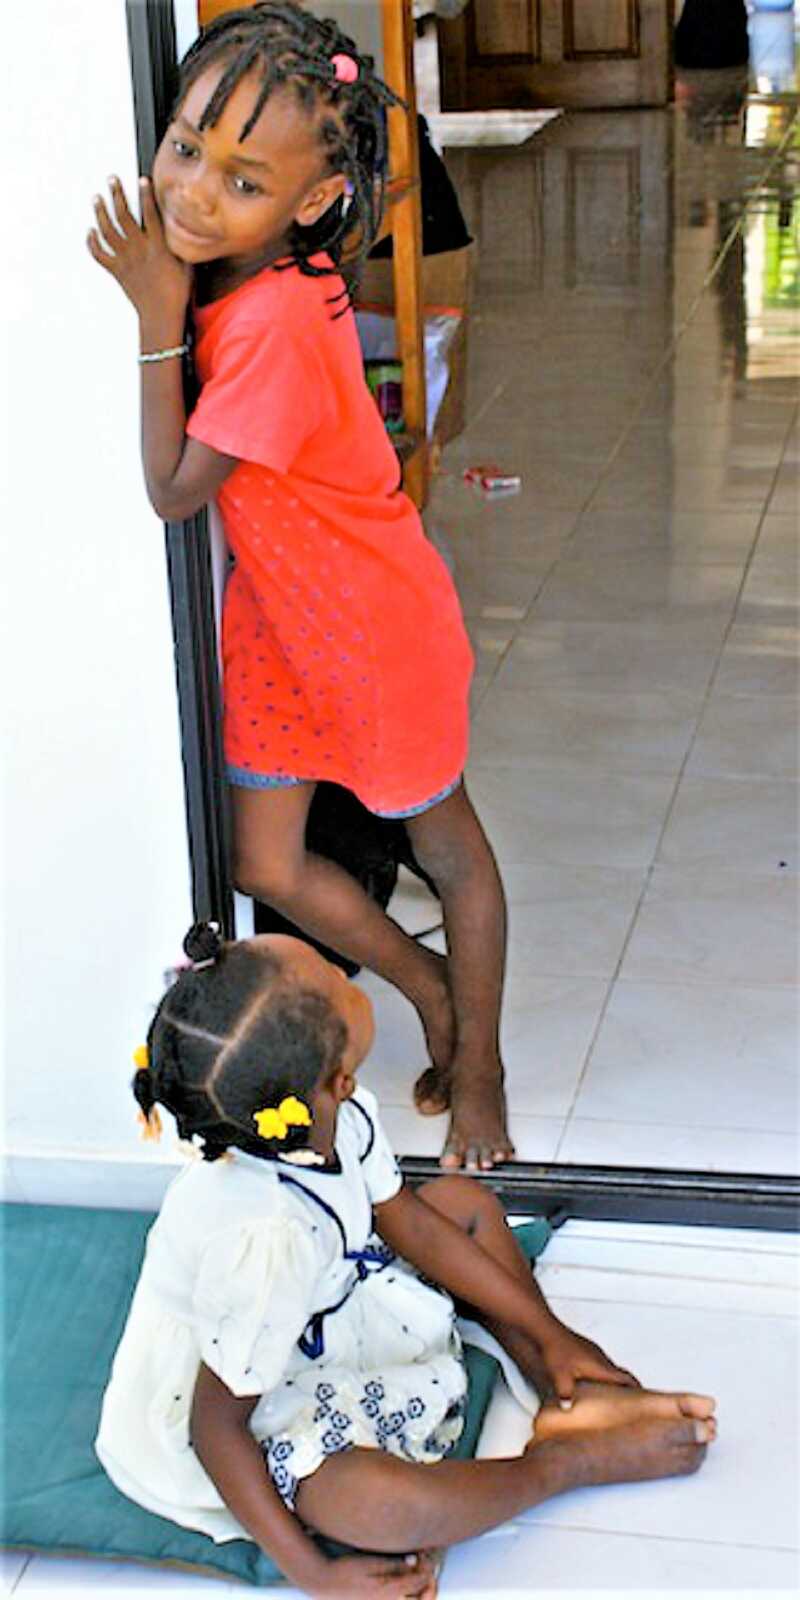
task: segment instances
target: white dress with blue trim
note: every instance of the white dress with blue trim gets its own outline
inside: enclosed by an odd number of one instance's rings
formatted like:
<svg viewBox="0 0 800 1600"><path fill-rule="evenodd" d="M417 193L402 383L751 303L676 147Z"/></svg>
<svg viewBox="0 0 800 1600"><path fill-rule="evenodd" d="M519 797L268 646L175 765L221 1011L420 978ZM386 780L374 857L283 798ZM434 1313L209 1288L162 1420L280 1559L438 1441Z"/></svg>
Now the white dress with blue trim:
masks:
<svg viewBox="0 0 800 1600"><path fill-rule="evenodd" d="M370 1092L361 1088L338 1111L335 1168L296 1167L232 1151L228 1160L192 1163L173 1180L148 1238L144 1264L105 1396L95 1449L118 1489L148 1509L222 1541L244 1534L190 1448L189 1420L196 1375L203 1360L236 1395L261 1395L249 1421L276 1488L291 1508L298 1480L312 1473L328 1455L353 1446L378 1448L415 1462L436 1462L446 1455L463 1430L466 1379L452 1300L422 1280L372 1232L372 1207L396 1195L403 1181Z"/></svg>

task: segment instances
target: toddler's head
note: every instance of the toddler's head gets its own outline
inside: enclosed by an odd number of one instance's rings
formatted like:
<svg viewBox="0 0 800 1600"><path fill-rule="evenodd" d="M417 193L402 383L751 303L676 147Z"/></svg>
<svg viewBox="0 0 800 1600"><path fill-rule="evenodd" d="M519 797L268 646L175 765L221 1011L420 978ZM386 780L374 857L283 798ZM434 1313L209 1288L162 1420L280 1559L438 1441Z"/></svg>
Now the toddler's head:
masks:
<svg viewBox="0 0 800 1600"><path fill-rule="evenodd" d="M303 1162L330 1156L339 1103L352 1093L355 1072L372 1042L372 1011L367 996L306 944L288 936L272 935L224 944L210 924L198 924L188 934L183 946L193 965L181 971L159 1005L148 1034L148 1065L139 1067L133 1081L134 1096L148 1119L157 1101L174 1115L181 1139L200 1139L205 1160L215 1160L232 1145L260 1157L287 1155Z"/></svg>
<svg viewBox="0 0 800 1600"><path fill-rule="evenodd" d="M223 14L201 34L182 62L175 111L153 166L153 185L171 251L194 265L223 260L235 263L246 277L276 259L288 259L313 276L324 270L309 258L324 250L338 266L345 240L358 239L357 257L366 253L375 239L382 212L386 160L385 111L397 99L374 74L372 58L362 54L332 20L319 20L290 1L270 1Z"/></svg>

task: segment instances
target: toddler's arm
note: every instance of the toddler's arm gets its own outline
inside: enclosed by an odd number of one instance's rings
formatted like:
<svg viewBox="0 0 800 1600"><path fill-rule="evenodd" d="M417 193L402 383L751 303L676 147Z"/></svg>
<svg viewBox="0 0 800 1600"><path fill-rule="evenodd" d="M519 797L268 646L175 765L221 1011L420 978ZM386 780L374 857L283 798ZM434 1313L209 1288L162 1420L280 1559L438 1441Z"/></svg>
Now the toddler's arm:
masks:
<svg viewBox="0 0 800 1600"><path fill-rule="evenodd" d="M260 1396L236 1397L205 1364L201 1364L196 1384L191 1415L190 1434L194 1451L236 1520L275 1561L293 1584L310 1591L319 1583L327 1563L280 1498L271 1481L259 1445L247 1425Z"/></svg>
<svg viewBox="0 0 800 1600"><path fill-rule="evenodd" d="M141 353L148 354L180 347L183 343L187 308L192 279L191 269L171 254L166 245L162 225L149 181L141 180L142 224L137 223L129 208L121 183L115 178L111 180L114 220L101 197L95 197L96 228L88 234L88 247L93 259L114 277L139 313ZM180 520L192 515L210 500L236 465L236 459L187 436L181 361L173 357L141 364L141 436L143 464L148 495L155 511L166 520Z"/></svg>
<svg viewBox="0 0 800 1600"><path fill-rule="evenodd" d="M578 1379L635 1386L639 1381L629 1372L613 1363L596 1344L567 1327L552 1313L532 1273L519 1278L450 1219L403 1187L393 1198L375 1206L376 1227L385 1240L423 1274L469 1306L492 1325L499 1324L523 1334L536 1345L554 1391L565 1404L571 1402Z"/></svg>
<svg viewBox="0 0 800 1600"><path fill-rule="evenodd" d="M247 1425L259 1396L236 1397L205 1364L201 1364L194 1392L190 1429L194 1452L235 1518L257 1544L275 1561L289 1581L317 1600L399 1600L405 1596L418 1596L420 1600L430 1600L437 1590L426 1558L418 1558L414 1571L385 1556L327 1559L303 1530L301 1523L286 1507L271 1482L259 1445Z"/></svg>
<svg viewBox="0 0 800 1600"><path fill-rule="evenodd" d="M541 1344L557 1323L532 1273L529 1285L524 1286L452 1221L421 1201L405 1185L389 1200L375 1206L376 1227L381 1236L395 1251L432 1281L492 1319L512 1325Z"/></svg>

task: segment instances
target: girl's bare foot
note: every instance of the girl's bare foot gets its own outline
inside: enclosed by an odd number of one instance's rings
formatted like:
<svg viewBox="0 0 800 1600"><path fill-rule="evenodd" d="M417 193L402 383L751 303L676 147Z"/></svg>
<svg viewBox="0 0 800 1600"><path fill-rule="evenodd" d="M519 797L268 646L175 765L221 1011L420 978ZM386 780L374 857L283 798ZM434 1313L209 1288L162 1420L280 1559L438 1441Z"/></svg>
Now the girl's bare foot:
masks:
<svg viewBox="0 0 800 1600"><path fill-rule="evenodd" d="M439 1164L445 1169L490 1170L495 1164L514 1159L515 1149L507 1131L502 1068L498 1065L492 1073L479 1074L463 1068L454 1070L451 1085L451 1123Z"/></svg>
<svg viewBox="0 0 800 1600"><path fill-rule="evenodd" d="M417 1078L412 1092L416 1110L423 1115L439 1115L449 1109L451 1083L449 1071L435 1067L429 1067Z"/></svg>
<svg viewBox="0 0 800 1600"><path fill-rule="evenodd" d="M533 1444L552 1438L567 1437L572 1434L611 1429L636 1423L646 1418L676 1419L687 1418L703 1422L708 1426L710 1439L716 1436L715 1401L712 1397L692 1393L651 1391L581 1380L576 1386L575 1399L570 1410L562 1410L556 1400L543 1403L535 1419Z"/></svg>
<svg viewBox="0 0 800 1600"><path fill-rule="evenodd" d="M652 1480L695 1473L703 1462L707 1447L714 1437L714 1418L703 1419L676 1409L670 1417L642 1408L623 1422L621 1416L613 1426L575 1427L561 1437L536 1438L526 1447L525 1456L532 1460L539 1452L564 1451L564 1465L573 1472L569 1487ZM696 1401L705 1399L697 1396L668 1397ZM577 1461L571 1459L574 1447L579 1452ZM628 1391L641 1399L642 1391Z"/></svg>

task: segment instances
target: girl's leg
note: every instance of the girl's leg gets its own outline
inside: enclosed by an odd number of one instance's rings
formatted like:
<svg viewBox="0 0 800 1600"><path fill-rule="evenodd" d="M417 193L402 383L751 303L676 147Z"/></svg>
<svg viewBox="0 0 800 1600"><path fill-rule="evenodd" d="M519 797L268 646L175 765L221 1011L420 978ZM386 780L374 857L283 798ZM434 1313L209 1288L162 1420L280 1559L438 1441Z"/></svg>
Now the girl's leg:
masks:
<svg viewBox="0 0 800 1600"><path fill-rule="evenodd" d="M356 1448L331 1456L297 1489L297 1515L311 1529L364 1550L395 1553L450 1545L481 1534L547 1499L574 1487L690 1474L700 1468L710 1436L709 1423L689 1416L651 1416L643 1410L622 1425L600 1428L532 1444L521 1457L503 1460L442 1461L434 1465L416 1465L373 1449Z"/></svg>
<svg viewBox="0 0 800 1600"><path fill-rule="evenodd" d="M271 790L231 787L233 826L233 874L237 888L270 904L309 934L397 986L414 1005L420 1015L432 1061L445 1073L453 1048L453 1015L444 961L406 935L361 888L354 878L334 863L307 850L305 838L307 817L315 787L311 782Z"/></svg>
<svg viewBox="0 0 800 1600"><path fill-rule="evenodd" d="M600 1403L591 1392L585 1405L579 1398L570 1414L555 1411L560 1425L554 1436L535 1437L521 1457L507 1460L443 1461L434 1466L416 1465L374 1450L354 1449L331 1457L298 1488L297 1510L304 1523L320 1532L364 1549L393 1552L449 1545L480 1534L550 1497L577 1486L686 1474L697 1470L714 1435L713 1400L690 1394L665 1395L608 1385L578 1385L589 1391L604 1391ZM419 1197L462 1227L483 1248L524 1281L531 1283L531 1267L515 1242L498 1203L491 1192L467 1178L454 1177L437 1180L420 1188ZM515 1359L521 1356L535 1382L536 1346L514 1330L497 1325L494 1330Z"/></svg>
<svg viewBox="0 0 800 1600"><path fill-rule="evenodd" d="M407 822L415 856L437 886L443 905L448 954L450 988L455 1019L455 1046L449 1069L443 1070L438 1062L419 1079L415 1090L418 1107L424 1111L439 1111L450 1105L452 1121L441 1165L490 1168L495 1162L512 1158L515 1151L508 1135L499 1042L500 1009L505 970L506 916L504 893L493 854L463 785L442 802Z"/></svg>
<svg viewBox="0 0 800 1600"><path fill-rule="evenodd" d="M531 1266L507 1224L502 1206L490 1189L467 1177L453 1176L431 1181L417 1189L417 1197L460 1227L483 1249L525 1285L537 1299ZM470 1308L470 1315L487 1326L535 1389L542 1402L552 1394L552 1388L535 1342L520 1331L505 1324L494 1322Z"/></svg>

